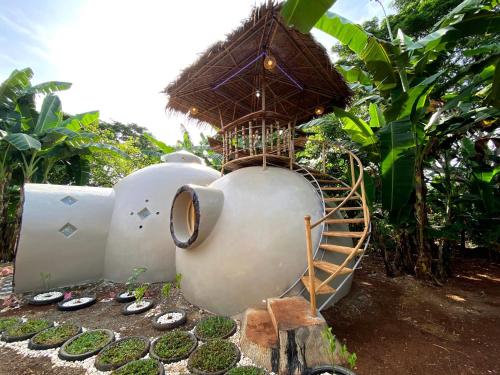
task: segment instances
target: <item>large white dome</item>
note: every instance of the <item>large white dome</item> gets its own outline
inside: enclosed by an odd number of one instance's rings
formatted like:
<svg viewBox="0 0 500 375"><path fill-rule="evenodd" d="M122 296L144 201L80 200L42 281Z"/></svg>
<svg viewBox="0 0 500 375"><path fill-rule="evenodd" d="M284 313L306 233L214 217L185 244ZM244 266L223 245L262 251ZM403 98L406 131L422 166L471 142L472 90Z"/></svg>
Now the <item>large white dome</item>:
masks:
<svg viewBox="0 0 500 375"><path fill-rule="evenodd" d="M104 278L115 281L125 281L135 267L146 267L147 271L142 279L149 282L156 282L174 279L176 273L175 268L175 246L168 230L170 219L170 211L172 200L178 188L186 183L195 183L201 185L207 185L219 177L220 173L213 169L203 165L201 159L191 154L184 152L177 152L168 155L163 163L150 166L135 172L121 180L114 188L115 192L115 203L107 242L104 271Z"/></svg>
<svg viewBox="0 0 500 375"><path fill-rule="evenodd" d="M230 315L241 312L247 307L258 304L265 298L279 296L294 282L307 266L304 222L304 215L310 215L315 220L321 218L323 209L320 198L309 182L300 175L287 169L277 168L247 167L236 171L215 180L208 188L223 193L222 208L214 226L206 238L194 247L177 248L176 260L177 272L183 274L182 288L185 296L190 302L216 313ZM203 212L205 204L202 193L195 204ZM319 227L313 234L314 246L318 245L320 234ZM174 216L178 211L182 217L183 209L173 211ZM205 224L202 220L200 224L200 234ZM176 219L185 219L173 217L174 225Z"/></svg>

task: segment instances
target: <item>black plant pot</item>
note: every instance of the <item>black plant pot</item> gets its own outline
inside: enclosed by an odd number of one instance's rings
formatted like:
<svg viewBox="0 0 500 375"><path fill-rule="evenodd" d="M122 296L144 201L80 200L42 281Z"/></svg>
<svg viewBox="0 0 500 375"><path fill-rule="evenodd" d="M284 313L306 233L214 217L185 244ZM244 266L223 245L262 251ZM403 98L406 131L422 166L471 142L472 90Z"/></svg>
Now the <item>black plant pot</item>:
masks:
<svg viewBox="0 0 500 375"><path fill-rule="evenodd" d="M32 350L44 350L51 349L59 347L65 343L67 341L73 337L81 333L83 331L82 330L81 326L75 325L76 327L76 332L73 336L68 338L64 338L57 342L50 344L39 344L33 341L36 337L36 335L31 338L28 344L28 348ZM40 331L37 335L44 332L45 331ZM46 329L53 328L51 327L50 327Z"/></svg>
<svg viewBox="0 0 500 375"><path fill-rule="evenodd" d="M28 303L31 305L36 305L40 306L42 305L46 305L59 302L63 300L64 298L64 293L60 292L62 294L49 299L38 300L34 298L39 295L46 293L40 293L32 296L28 299ZM58 292L60 291L50 291L53 292ZM51 292L46 292L49 293Z"/></svg>
<svg viewBox="0 0 500 375"><path fill-rule="evenodd" d="M131 294L132 295L121 296L129 291L125 292L122 291L116 295L115 300L120 303L127 303L135 301L135 295Z"/></svg>
<svg viewBox="0 0 500 375"><path fill-rule="evenodd" d="M71 342L79 337L85 333L85 332L78 335L65 342L60 349L58 354L59 358L68 361L82 361L88 358L93 356L98 353L107 345L115 340L114 332L106 329L99 329L99 331L104 331L108 337L108 342L104 345L96 349L80 354L71 354L66 352L66 348Z"/></svg>
<svg viewBox="0 0 500 375"><path fill-rule="evenodd" d="M82 297L73 297L59 302L57 305L58 310L63 311L74 311L88 307L96 303L97 300L95 296L84 296ZM83 303L75 305L70 305L68 306L64 304L69 301L76 300L82 298L91 298L91 299Z"/></svg>
<svg viewBox="0 0 500 375"><path fill-rule="evenodd" d="M169 309L155 316L152 321L152 324L154 328L161 331L168 330L179 327L185 323L187 319L187 315L185 311L181 309ZM161 316L169 314L170 313L179 313L183 316L180 319L169 323L162 323L158 322L158 320Z"/></svg>
<svg viewBox="0 0 500 375"><path fill-rule="evenodd" d="M336 365L332 365L334 366L326 365L328 366L324 366L316 367L312 369L308 369L305 373L305 375L317 375L325 373L328 373L336 375L356 375L355 373L346 368Z"/></svg>
<svg viewBox="0 0 500 375"><path fill-rule="evenodd" d="M109 344L105 347L102 350L97 356L95 360L95 367L100 371L111 371L123 366L129 362L133 360L138 360L142 358L148 354L150 347L150 343L149 338L141 336L129 336L116 341ZM123 341L129 340L131 339L135 339L143 341L145 344L144 350L131 360L127 360L117 363L110 364L102 362L101 352L102 354L109 348L119 344Z"/></svg>
<svg viewBox="0 0 500 375"><path fill-rule="evenodd" d="M154 300L147 299L143 299L143 302L150 302L145 304L145 306L135 310L129 310L128 307L134 303L136 302L131 302L124 305L122 310L122 314L125 315L139 314L148 310L152 308L155 304Z"/></svg>
<svg viewBox="0 0 500 375"><path fill-rule="evenodd" d="M37 334L42 331L53 326L53 324L51 321L50 325L43 329L36 332L34 332L27 334L19 336L12 336L8 335L7 330L2 333L1 339L6 342L15 342L22 341L30 339Z"/></svg>

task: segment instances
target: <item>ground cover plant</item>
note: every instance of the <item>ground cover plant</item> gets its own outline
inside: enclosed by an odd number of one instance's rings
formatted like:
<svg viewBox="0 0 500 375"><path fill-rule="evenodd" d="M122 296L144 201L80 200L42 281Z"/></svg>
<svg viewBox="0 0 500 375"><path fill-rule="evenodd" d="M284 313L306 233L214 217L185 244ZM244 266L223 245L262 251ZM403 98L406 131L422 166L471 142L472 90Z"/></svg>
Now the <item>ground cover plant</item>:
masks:
<svg viewBox="0 0 500 375"><path fill-rule="evenodd" d="M105 371L119 367L131 361L136 360L144 356L147 352L149 348L149 340L142 337L128 337L120 340L104 348L98 355L96 359L96 368Z"/></svg>
<svg viewBox="0 0 500 375"><path fill-rule="evenodd" d="M167 363L187 358L196 346L197 344L196 339L189 332L181 331L172 331L159 338L153 345L151 349L152 354L160 360Z"/></svg>
<svg viewBox="0 0 500 375"><path fill-rule="evenodd" d="M25 322L16 325L12 325L7 328L4 332L7 336L12 337L20 337L24 336L33 335L41 331L50 327L53 324L47 320L43 319L30 319Z"/></svg>
<svg viewBox="0 0 500 375"><path fill-rule="evenodd" d="M79 337L69 343L65 348L66 352L71 355L79 355L93 351L103 347L109 342L109 337L106 332L99 330L94 331L88 331L83 334Z"/></svg>
<svg viewBox="0 0 500 375"><path fill-rule="evenodd" d="M112 372L113 375L157 375L159 372L159 365L158 361L150 358L147 359L137 360L129 363L118 369Z"/></svg>
<svg viewBox="0 0 500 375"><path fill-rule="evenodd" d="M213 316L204 319L200 321L197 325L195 329L195 334L199 340L206 341L221 338L227 338L235 332L236 328L236 323L234 320L227 317L219 316Z"/></svg>
<svg viewBox="0 0 500 375"><path fill-rule="evenodd" d="M188 369L192 372L201 374L210 373L224 373L236 365L240 357L239 349L232 343L226 340L216 339L201 346L190 355L188 362Z"/></svg>
<svg viewBox="0 0 500 375"><path fill-rule="evenodd" d="M78 325L70 323L66 323L49 328L37 334L33 337L32 342L38 345L52 345L61 344L79 333L80 329Z"/></svg>
<svg viewBox="0 0 500 375"><path fill-rule="evenodd" d="M258 367L252 366L244 366L240 367L236 367L230 370L225 374L227 375L265 375L266 371L263 369Z"/></svg>
<svg viewBox="0 0 500 375"><path fill-rule="evenodd" d="M18 324L22 322L20 318L14 317L7 317L3 318L0 318L0 333L12 326Z"/></svg>

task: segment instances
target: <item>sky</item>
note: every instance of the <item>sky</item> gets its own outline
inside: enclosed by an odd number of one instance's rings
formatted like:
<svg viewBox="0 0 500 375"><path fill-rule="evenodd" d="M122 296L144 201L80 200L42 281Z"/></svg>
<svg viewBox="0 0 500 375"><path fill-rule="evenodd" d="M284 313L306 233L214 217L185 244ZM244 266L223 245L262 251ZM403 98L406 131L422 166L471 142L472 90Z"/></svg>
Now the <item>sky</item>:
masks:
<svg viewBox="0 0 500 375"><path fill-rule="evenodd" d="M187 67L209 46L240 25L241 21L248 16L252 7L261 0L134 0L0 0L0 82L6 79L12 70L31 67L35 74L33 82L38 83L53 80L72 82L73 86L70 90L60 93L64 111L73 114L99 109L101 119L132 123L145 127L158 138L172 145L181 137L181 124L185 124L194 141L198 142L200 131L210 132L190 124L184 115L172 115L165 112L166 96L161 92L165 86L176 78L183 68ZM381 18L382 10L378 4L370 0L337 0L331 10L354 22L361 23L376 16ZM313 29L313 35L329 49L336 40L320 31ZM390 11L389 0L383 0L384 5Z"/></svg>

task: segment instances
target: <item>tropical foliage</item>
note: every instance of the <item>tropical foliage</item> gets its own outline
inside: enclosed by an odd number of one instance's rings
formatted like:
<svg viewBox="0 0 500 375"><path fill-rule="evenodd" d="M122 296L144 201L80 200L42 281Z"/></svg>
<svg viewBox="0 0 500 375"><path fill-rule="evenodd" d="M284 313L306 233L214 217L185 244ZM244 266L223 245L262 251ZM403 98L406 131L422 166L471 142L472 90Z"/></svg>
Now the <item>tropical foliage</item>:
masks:
<svg viewBox="0 0 500 375"><path fill-rule="evenodd" d="M355 92L355 101L348 111L336 107L332 113L307 125L320 128L326 138L332 124L340 123L348 139L363 156L377 187L376 201L381 209L374 212L379 218L374 232L379 238L389 236L394 241L380 240L376 242L384 249L389 271L393 273L402 268L424 277L444 278L454 242L461 236L464 243L465 233L477 244L498 247L498 218L500 210L498 184L498 140L497 135L500 99L499 44L500 17L496 1L467 0L448 11L451 2L438 5L448 12L434 26L429 26L429 34L413 31L414 38L400 29L392 31L393 26L411 24L408 10L412 0L403 0L396 2L407 12L386 19L388 39L382 39L337 14L328 11L318 16L318 10L309 10L310 0L290 0L284 5L283 14L290 22L304 29L315 27L335 37L341 44L342 59L352 62L351 66L342 65L338 68ZM382 34L372 21L368 26ZM427 9L431 13L441 10Z"/></svg>

